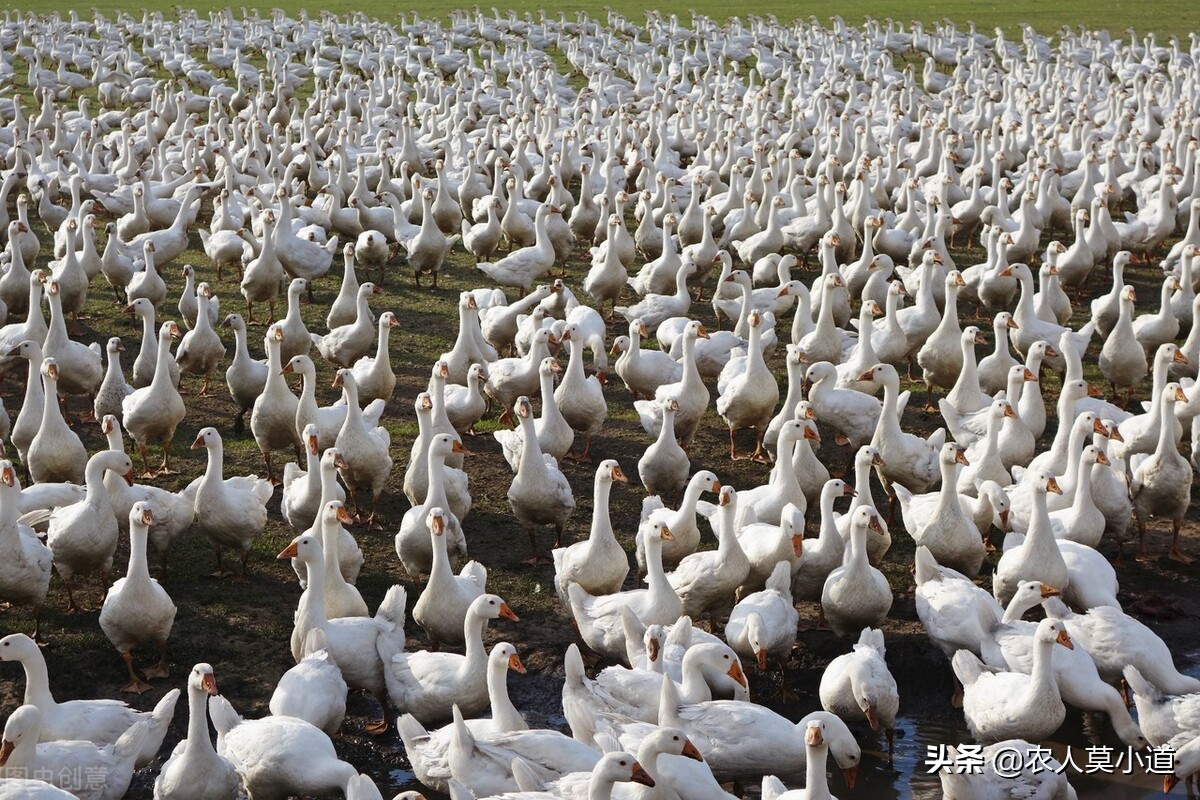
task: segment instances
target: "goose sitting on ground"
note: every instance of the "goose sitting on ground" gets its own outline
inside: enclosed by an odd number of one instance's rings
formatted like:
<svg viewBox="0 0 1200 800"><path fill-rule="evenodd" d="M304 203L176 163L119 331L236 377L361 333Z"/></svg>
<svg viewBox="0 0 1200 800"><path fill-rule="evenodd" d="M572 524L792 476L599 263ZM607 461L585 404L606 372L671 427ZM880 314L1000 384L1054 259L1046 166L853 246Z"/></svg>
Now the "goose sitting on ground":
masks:
<svg viewBox="0 0 1200 800"><path fill-rule="evenodd" d="M1064 625L1060 621L1045 619L1039 623L1034 635L1033 661L1031 674L1011 672L991 672L969 651L959 650L953 658L954 672L964 686L963 710L969 730L977 742L990 743L1012 738L1041 741L1053 734L1065 718L1065 709L1053 673L1051 648L1058 644L1070 649L1074 647Z"/></svg>
<svg viewBox="0 0 1200 800"><path fill-rule="evenodd" d="M121 701L106 699L84 699L56 702L50 690L46 663L40 648L33 639L23 634L12 634L0 640L0 661L20 661L25 673L24 703L38 708L41 713L41 737L47 741L83 740L102 745L115 743L132 726L140 721L148 722L147 734L138 750L136 764L138 768L146 766L156 758L172 718L179 692L176 688L168 692L150 712L137 711Z"/></svg>
<svg viewBox="0 0 1200 800"><path fill-rule="evenodd" d="M513 705L508 693L506 681L509 671L524 674L525 668L514 646L506 641L494 646L489 654L487 680L491 717L466 720L467 726L475 736L529 729L528 725ZM397 728L416 777L423 784L437 791L447 790L450 777L448 754L453 727L452 723L430 733L412 714L403 714L397 722Z"/></svg>
<svg viewBox="0 0 1200 800"><path fill-rule="evenodd" d="M329 651L329 645L323 630L315 628L308 632L304 645L304 657L281 677L270 699L269 706L272 715L294 717L308 721L333 738L341 728L346 710L347 685L340 670Z"/></svg>
<svg viewBox="0 0 1200 800"><path fill-rule="evenodd" d="M303 720L285 716L270 716L254 720L243 720L224 697L218 696L209 697L209 713L217 733L217 752L232 764L240 777L244 791L251 797L284 797L292 795L325 795L335 792L344 792L351 781L357 779L358 773L353 766L339 759L329 738L318 728Z"/></svg>
<svg viewBox="0 0 1200 800"><path fill-rule="evenodd" d="M73 796L86 800L119 800L126 792L132 779L137 755L148 734L149 722L135 722L115 743L103 745L77 740L39 742L42 730L42 714L35 705L23 705L14 711L5 724L3 735L4 762L0 767L0 779L33 775L44 776L61 788L70 789ZM85 775L102 775L104 779L98 785L85 783Z"/></svg>

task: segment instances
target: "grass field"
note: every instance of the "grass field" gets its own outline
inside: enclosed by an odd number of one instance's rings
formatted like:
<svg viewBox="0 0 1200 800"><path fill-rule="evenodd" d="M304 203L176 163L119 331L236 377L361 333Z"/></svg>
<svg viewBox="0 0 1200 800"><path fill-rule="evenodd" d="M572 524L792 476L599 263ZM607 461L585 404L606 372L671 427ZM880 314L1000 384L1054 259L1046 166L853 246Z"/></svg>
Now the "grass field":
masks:
<svg viewBox="0 0 1200 800"><path fill-rule="evenodd" d="M213 557L203 537L184 534L168 558L164 583L180 610L168 652L174 674L133 704L147 709L198 660L214 664L222 691L247 718L261 716L278 676L292 664L287 642L299 589L289 567L273 560L292 535L279 517L279 494L271 501L269 529L254 547L249 584L212 580ZM551 586L551 569L523 567L527 544L504 499L511 476L489 431L497 429L494 413L479 426L481 434L466 443L474 453L466 462L475 507L464 525L472 555L489 566L489 589L504 597L522 618L521 624L497 623L488 632L488 643L505 638L517 643L532 675L512 681L519 708L541 714L557 700L553 676L561 671L562 650L574 634ZM409 505L400 492L409 449L416 432L412 398L426 387L431 363L454 343L457 293L488 283L464 252L455 250L435 291L414 288L408 271L398 262L388 269L385 295L372 301L374 311L396 310L403 326L392 338L392 359L399 381L384 421L392 435L395 466L380 508L384 532L353 529L368 559L358 585L371 609L393 582L407 584L410 608L421 587L402 572L391 539ZM836 9L852 24L864 15L975 20L983 30L1024 20L1047 32L1068 21L1102 22L1119 34L1125 26L1184 35L1197 16L1184 2L1118 3L1105 6L1104 20L1094 20L1094 9L1078 1L1059 5L965 3L909 4L901 14L892 3L849 2ZM61 584L55 579L43 627L52 686L60 698L116 696L125 674L119 658L97 627L95 612L104 594L93 577L78 594L89 613L66 615ZM915 617L909 571L914 543L895 525L893 548L883 566L897 597L887 629L903 688L918 697L940 691L949 671L931 651ZM226 436L226 476L263 471L261 456L249 432L238 438L228 431L235 408L228 397L198 398L198 381L187 378L185 400L190 411L173 445L173 465L183 473L155 483L177 489L204 470L203 453L186 450L200 427L215 424ZM628 393L614 375L607 388L608 418L594 449L594 459L617 458L636 484L636 461L650 441L637 424ZM384 783L389 772L405 768L403 753L393 736L381 742L361 736L361 721L375 710L359 702L336 746L345 758ZM721 481L743 489L765 481L768 468L745 461L730 463L722 422L710 413L692 451L693 469L712 468ZM1195 597L1196 570L1165 562L1150 566L1129 563L1122 572L1123 600L1150 596ZM92 284L84 342L122 335L128 348L123 365L128 373L137 349L141 329L113 306L109 288L100 279ZM814 675L843 647L828 631L815 630L815 604L803 603L802 645L793 662L793 683L811 701ZM161 270L170 290L158 319L174 318L182 264L193 263L222 299L222 314L244 310L235 274L219 284L194 232L190 251ZM579 505L564 540L576 541L589 533L593 466L564 463ZM623 544L631 550L642 496L639 486L613 488L612 524ZM315 303L303 305L303 317L312 331L324 332L324 317L340 281L340 258L331 274L317 284ZM1160 277L1155 269L1140 267L1126 272L1145 312L1157 304ZM0 669L0 709L16 707L22 683L13 664ZM755 6L756 13L789 16L828 12L827 6L766 3ZM321 8L335 12L360 11L382 17L398 13L394 5L333 2ZM566 280L577 292L589 260L581 246L566 264ZM941 421L913 403L905 418L906 429L930 430ZM1 633L31 629L31 618L23 608L0 616ZM323 406L336 398L330 365L320 363L317 398ZM846 469L851 453L833 445L831 435L821 455L833 471ZM716 15L730 7L706 3L660 7L686 16L688 7ZM15 393L7 408L16 415L24 374L11 374L3 387ZM90 453L104 445L94 424L78 427ZM982 250L953 250L960 268L982 260ZM709 305L693 305L692 314L715 328ZM152 769L138 778L132 797L146 796ZM410 649L425 646L423 634L409 623ZM613 7L638 19L642 7L620 1ZM1107 290L1107 269L1099 269L1091 292ZM251 353L261 354L261 326L250 332ZM183 732L182 705L165 753ZM47 265L50 236L39 226L44 247L37 266ZM1171 643L1196 644L1195 633L1181 633ZM426 4L401 9L440 13L444 8ZM207 225L212 203L206 201L198 225ZM222 327L221 334L232 356L232 332ZM768 689L769 680L755 676L755 692ZM124 571L125 543L117 556L117 574ZM781 357L771 361L785 389ZM213 382L222 395L224 362ZM1056 398L1057 379L1051 378L1045 395ZM1076 327L1086 313L1086 302L1077 304ZM69 7L52 3L37 8L42 13ZM119 4L100 2L96 7L110 14ZM161 3L148 8L171 14L172 5ZM84 410L77 398L69 406L73 416ZM583 5L562 5L555 8L571 14ZM796 272L810 284L817 271ZM1098 340L1085 361L1094 366ZM624 325L613 325L609 338L624 332ZM790 329L790 314L780 324L781 333ZM291 12L304 4L290 2L282 7ZM924 385L909 384L919 398ZM990 339L990 323L980 324Z"/></svg>
<svg viewBox="0 0 1200 800"><path fill-rule="evenodd" d="M989 34L998 26L1012 36L1022 24L1028 24L1048 35L1064 25L1102 27L1125 39L1127 27L1141 34L1179 35L1186 47L1188 34L1200 28L1200 16L1193 1L1179 0L1118 1L1105 3L1102 9L1085 0L1066 0L1056 3L1021 0L1006 3L970 1L888 3L877 0L845 0L833 7L823 3L759 0L750 6L735 6L710 0L668 0L653 4L653 8L664 15L676 14L686 23L692 10L719 19L737 12L741 17L774 15L781 20L814 16L824 21L835 12L852 25L869 16L880 20L890 17L903 22L918 20L928 24L947 18L963 26L972 20L980 30ZM324 11L340 14L359 12L385 20L398 14L445 15L454 5L425 1L401 4L372 1L329 0L319 3L291 0L265 5L249 4L265 16L271 8L279 8L292 15L303 8L312 14ZM138 6L111 0L84 3L54 1L33 5L25 1L7 8L44 14L76 11L86 18L94 8L107 15L123 12L139 15L142 9L171 15L179 4L165 0L151 0ZM540 3L535 0L511 0L493 5L501 10L536 14L543 9L552 14L600 13L601 5L579 2ZM627 0L616 0L602 5L637 21L641 19L648 5ZM201 0L187 5L202 13L227 7L240 8L244 5Z"/></svg>

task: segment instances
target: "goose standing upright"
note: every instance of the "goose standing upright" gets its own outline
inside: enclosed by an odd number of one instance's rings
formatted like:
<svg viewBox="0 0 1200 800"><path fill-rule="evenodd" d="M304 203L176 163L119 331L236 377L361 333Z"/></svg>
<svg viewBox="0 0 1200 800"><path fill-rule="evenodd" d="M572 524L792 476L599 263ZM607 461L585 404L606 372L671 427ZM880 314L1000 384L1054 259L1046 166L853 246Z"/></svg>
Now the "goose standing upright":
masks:
<svg viewBox="0 0 1200 800"><path fill-rule="evenodd" d="M452 572L446 543L447 523L446 513L439 507L430 508L426 521L432 542L433 561L428 582L413 608L413 619L424 629L435 649L441 644L463 645L463 626L469 607L486 589L487 570L476 561L468 562L456 577Z"/></svg>
<svg viewBox="0 0 1200 800"><path fill-rule="evenodd" d="M0 597L12 604L31 604L34 609L34 640L39 638L41 615L48 591L53 558L53 552L35 537L26 535L21 531L17 521L18 513L19 488L15 470L9 461L0 459L0 522Z"/></svg>
<svg viewBox="0 0 1200 800"><path fill-rule="evenodd" d="M62 415L56 392L61 369L54 358L45 358L36 362L39 367L43 401L40 410L40 425L30 438L24 456L26 471L35 483L49 483L67 481L78 484L84 481L88 455L77 433L68 426ZM42 349L29 341L22 343L21 352L29 356L40 355ZM18 433L24 415L20 415L13 434ZM33 370L34 362L30 360L30 380L34 380Z"/></svg>
<svg viewBox="0 0 1200 800"><path fill-rule="evenodd" d="M298 462L303 460L300 437L295 424L299 402L288 386L284 377L281 352L284 335L280 325L276 324L268 328L263 343L267 354L267 378L261 395L255 400L249 425L267 466L267 479L273 484L281 483L281 479L276 477L271 456L274 451L291 447Z"/></svg>
<svg viewBox="0 0 1200 800"><path fill-rule="evenodd" d="M188 697L189 713L186 737L179 743L164 764L154 784L154 800L226 800L236 794L239 788L239 777L231 764L214 749L209 733L207 703L208 697L218 695L214 669L208 663L198 663L188 675Z"/></svg>
<svg viewBox="0 0 1200 800"><path fill-rule="evenodd" d="M342 388L347 411L345 420L335 440L335 445L342 454L344 466L339 466L339 473L349 492L357 513L361 516L357 493L365 487L370 489L372 497L371 513L366 522L368 528L375 525L378 502L391 471L393 462L390 453L390 435L384 426L368 427L358 399L356 381L350 369L339 369L333 386Z"/></svg>
<svg viewBox="0 0 1200 800"><path fill-rule="evenodd" d="M166 657L166 643L175 618L176 607L164 589L149 574L146 557L149 527L155 522L150 502L140 501L133 505L129 513L130 553L127 574L110 587L99 615L99 626L123 657L130 679L121 691L141 694L152 687L140 679L134 669L131 650L138 644L153 643L157 648L159 659L156 664L142 671L147 678L164 678L169 674Z"/></svg>
<svg viewBox="0 0 1200 800"><path fill-rule="evenodd" d="M168 321L161 326L158 336L158 351L154 377L148 386L133 392L122 401L122 415L126 429L138 445L147 477L156 474L174 474L169 465L170 445L177 427L186 415L186 407L177 389L171 382L168 365L171 360L170 339L180 337L180 327L173 321ZM163 442L163 459L158 471L154 473L150 471L147 454L147 445L155 440Z"/></svg>
<svg viewBox="0 0 1200 800"><path fill-rule="evenodd" d="M230 574L223 566L222 547L234 547L241 551L242 570L240 580L246 579L247 562L251 546L265 528L267 520L266 505L274 492L271 483L254 475L224 478L223 443L220 434L211 426L200 430L191 446L193 450L203 448L207 449L207 466L195 494L196 526L211 542L217 557L217 568L213 575L219 578Z"/></svg>
<svg viewBox="0 0 1200 800"><path fill-rule="evenodd" d="M763 448L763 439L779 398L778 384L764 361L760 342L764 316L756 310L750 312L748 322L750 329L747 360L743 371L729 379L717 401L717 411L725 420L729 428L730 450L730 460L737 460L734 435L737 430L749 427L756 429L756 449L748 458L761 463L768 463L769 457Z"/></svg>
<svg viewBox="0 0 1200 800"><path fill-rule="evenodd" d="M1067 589L1069 581L1069 571L1054 535L1047 506L1047 493L1062 494L1062 490L1053 476L1041 473L1032 477L1032 512L1027 533L1022 543L1018 546L1005 550L993 575L993 594L1002 605L1007 605L1020 582L1030 580L1037 580L1061 592Z"/></svg>
<svg viewBox="0 0 1200 800"><path fill-rule="evenodd" d="M871 443L878 451L885 464L877 469L886 484L899 483L915 493L927 491L939 481L938 453L945 441L946 433L945 428L940 428L924 438L903 431L900 426L898 409L899 377L897 370L891 364L878 364L858 378L863 381L876 381L884 387L883 407Z"/></svg>
<svg viewBox="0 0 1200 800"><path fill-rule="evenodd" d="M866 549L866 534L868 530L880 531L881 527L877 514L868 507L862 506L852 513L849 546L845 553L843 565L833 570L826 579L821 594L821 607L824 617L836 635L842 637L866 627L878 627L886 617L892 605L892 593L887 580L879 570L869 565Z"/></svg>
<svg viewBox="0 0 1200 800"><path fill-rule="evenodd" d="M972 735L980 743L992 743L1012 738L1042 741L1054 733L1065 718L1065 710L1053 672L1051 648L1058 644L1073 650L1072 640L1060 620L1044 619L1039 624L1034 635L1033 665L1030 675L1013 672L991 672L968 650L958 650L953 659L953 670L964 686L963 712Z"/></svg>
<svg viewBox="0 0 1200 800"><path fill-rule="evenodd" d="M533 554L527 562L532 564L547 563L551 560L539 553L536 543L536 527L551 524L556 530L555 548L561 547L561 536L567 520L574 511L575 502L570 485L552 457L541 453L532 416L532 405L527 396L517 398L514 410L522 429L523 442L518 467L507 494L509 504L515 516L527 533Z"/></svg>
<svg viewBox="0 0 1200 800"><path fill-rule="evenodd" d="M614 482L627 483L628 479L616 461L609 459L601 463L595 473L592 522L588 539L551 552L555 569L555 585L560 598L567 601L567 584L576 582L592 595L603 595L618 592L623 584L629 568L626 554L614 535L609 514L609 497Z"/></svg>
<svg viewBox="0 0 1200 800"><path fill-rule="evenodd" d="M1168 517L1172 522L1172 540L1169 553L1171 559L1185 563L1191 563L1194 559L1179 548L1179 536L1184 516L1190 504L1192 477L1191 467L1179 452L1174 438L1175 402L1186 402L1186 396L1178 384L1169 383L1158 399L1162 411L1157 446L1151 454L1134 454L1128 463L1131 474L1130 489L1139 531L1139 560L1146 560L1148 556L1144 541L1147 516Z"/></svg>

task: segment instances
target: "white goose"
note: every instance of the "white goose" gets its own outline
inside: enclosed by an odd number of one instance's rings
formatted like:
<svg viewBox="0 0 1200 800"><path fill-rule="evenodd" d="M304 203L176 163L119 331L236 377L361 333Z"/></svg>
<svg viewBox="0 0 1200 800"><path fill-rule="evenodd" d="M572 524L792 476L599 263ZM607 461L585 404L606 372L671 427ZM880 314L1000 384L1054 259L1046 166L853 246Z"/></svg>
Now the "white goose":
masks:
<svg viewBox="0 0 1200 800"><path fill-rule="evenodd" d="M1065 709L1053 672L1051 648L1057 643L1073 650L1071 639L1062 623L1052 619L1044 619L1039 623L1034 636L1033 660L1031 674L1011 672L991 672L969 651L959 650L953 658L954 671L964 687L963 712L972 735L980 743L992 743L1011 738L1041 741L1053 734L1065 718Z"/></svg>
<svg viewBox="0 0 1200 800"><path fill-rule="evenodd" d="M247 562L252 544L265 529L267 518L266 505L274 492L271 483L254 475L224 478L224 451L222 438L214 427L200 429L191 449L205 448L207 452L207 466L195 494L195 523L199 531L209 537L217 556L217 569L213 576L224 577L230 573L224 568L222 554L223 547L237 548L241 553L242 579L246 576Z"/></svg>
<svg viewBox="0 0 1200 800"><path fill-rule="evenodd" d="M481 594L471 602L463 622L463 638L466 644L466 655L425 651L395 653L383 667L388 694L396 705L425 725L450 718L452 709L461 704L472 715L487 708L487 659L482 638L483 629L488 620L502 618L516 622L519 618L500 597L493 594Z"/></svg>
<svg viewBox="0 0 1200 800"><path fill-rule="evenodd" d="M889 761L894 755L894 731L899 702L897 685L886 664L883 631L866 627L850 653L838 656L824 669L818 690L822 707L827 711L849 721L865 720L873 731L883 728L887 739Z"/></svg>
<svg viewBox="0 0 1200 800"><path fill-rule="evenodd" d="M661 541L671 541L673 535L663 521L652 521L644 537L648 588L631 590L599 597L592 596L576 584L568 584L568 598L572 614L575 619L584 642L595 652L620 660L626 652L625 633L621 618L624 609L631 609L637 618L645 625L674 623L682 613L682 603L663 571L661 557Z"/></svg>
<svg viewBox="0 0 1200 800"><path fill-rule="evenodd" d="M0 640L0 661L20 661L25 673L24 704L36 707L41 713L41 739L46 741L81 740L103 745L114 743L139 720L148 723L146 736L138 747L136 762L138 768L148 765L156 758L172 718L179 691L172 689L157 703L151 712L137 711L121 701L106 699L56 701L51 693L45 659L38 644L25 634L12 634Z"/></svg>
<svg viewBox="0 0 1200 800"><path fill-rule="evenodd" d="M426 522L432 543L433 561L426 586L413 608L413 617L426 633L435 647L441 644L461 645L465 643L463 639L464 623L471 605L486 589L487 570L475 560L465 564L457 576L453 574L447 549L446 534L448 525L446 512L435 506L429 510Z"/></svg>
<svg viewBox="0 0 1200 800"><path fill-rule="evenodd" d="M178 744L164 764L154 784L154 795L157 800L224 800L235 795L239 789L239 776L229 761L216 752L209 734L207 703L208 697L218 695L213 667L205 663L198 663L189 674L187 681L189 713L186 737Z"/></svg>
<svg viewBox="0 0 1200 800"><path fill-rule="evenodd" d="M155 522L150 503L140 501L133 504L129 514L130 553L127 574L109 588L99 615L100 628L122 656L130 679L121 691L140 694L151 689L150 685L141 680L133 668L132 649L139 644L152 643L157 647L159 659L156 664L142 671L147 678L163 678L169 675L166 656L166 646L177 609L166 591L149 575L146 554L149 527Z"/></svg>
<svg viewBox="0 0 1200 800"><path fill-rule="evenodd" d="M477 736L529 729L528 725L512 703L507 688L507 672L512 671L522 674L526 671L514 646L505 641L493 646L488 658L487 684L491 717L466 720L467 727ZM416 777L423 784L437 791L447 789L451 777L448 756L453 727L452 723L430 733L412 714L403 714L397 722L397 728Z"/></svg>
<svg viewBox="0 0 1200 800"><path fill-rule="evenodd" d="M614 534L609 514L609 497L614 482L627 483L627 478L616 461L610 459L602 462L595 472L592 521L588 539L563 548L557 548L551 552L555 570L555 585L560 598L566 602L568 584L577 583L590 594L603 595L619 592L628 572L627 556Z"/></svg>

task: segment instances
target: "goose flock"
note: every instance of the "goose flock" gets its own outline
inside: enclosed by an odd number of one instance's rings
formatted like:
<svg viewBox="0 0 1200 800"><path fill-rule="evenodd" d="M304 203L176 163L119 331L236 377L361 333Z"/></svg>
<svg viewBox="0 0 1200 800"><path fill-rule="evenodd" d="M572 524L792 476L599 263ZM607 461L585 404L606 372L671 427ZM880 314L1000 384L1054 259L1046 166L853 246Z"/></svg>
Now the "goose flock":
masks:
<svg viewBox="0 0 1200 800"><path fill-rule="evenodd" d="M455 13L445 20L179 12L177 16L39 17L6 10L0 29L0 367L12 392L0 422L0 596L8 605L0 658L23 667L23 705L4 709L0 797L118 799L139 779L163 800L329 796L381 799L376 780L333 747L352 728L394 743L425 790L465 798L731 798L760 783L763 799L852 797L861 761L893 759L902 695L925 677L888 661L888 641L905 618L945 656L941 671L981 762L970 770L952 748L938 775L945 798L1074 797L1073 773L1035 753L1083 711L1096 744L1173 751L1163 789L1200 774L1200 680L1181 672L1171 647L1120 603L1125 557L1192 563L1185 522L1200 454L1200 174L1200 43L1071 30L985 35L971 26L732 19ZM192 540L212 546L222 614L259 613L237 582L286 573L275 594L293 614L290 639L254 641L296 665L255 681L274 687L266 717L244 718L218 688L229 643L196 630L173 564ZM526 640L516 612L543 592L561 690L561 729L532 727L506 688ZM111 660L51 675L44 655L66 646L42 611L64 605L116 651ZM838 650L807 687L788 673L818 630ZM125 698L56 700L50 687L109 685ZM527 545L528 564L495 595L487 579ZM633 479L644 489L640 517L611 511ZM797 719L779 698L816 696L822 709ZM206 659L187 668L171 652L182 634ZM499 522L518 537L503 548L478 545ZM284 531L278 565L250 565ZM378 554L379 530L394 531L395 560ZM573 537L577 507L591 510L586 536ZM83 608L94 585L104 591L100 610ZM186 691L186 728L172 720Z"/></svg>

